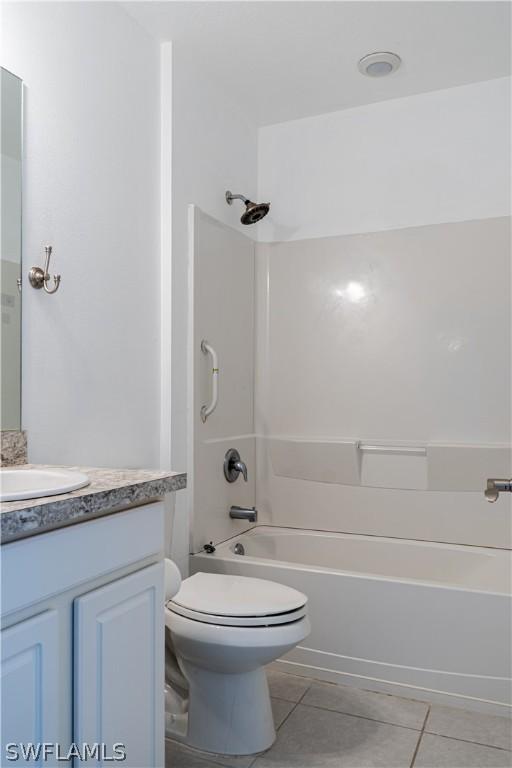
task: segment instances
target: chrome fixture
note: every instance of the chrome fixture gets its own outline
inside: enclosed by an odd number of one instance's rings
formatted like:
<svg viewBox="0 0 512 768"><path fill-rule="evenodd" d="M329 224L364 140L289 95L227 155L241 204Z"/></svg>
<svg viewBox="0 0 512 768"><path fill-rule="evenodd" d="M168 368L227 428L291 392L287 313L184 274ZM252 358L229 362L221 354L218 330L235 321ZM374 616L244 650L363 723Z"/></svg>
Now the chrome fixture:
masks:
<svg viewBox="0 0 512 768"><path fill-rule="evenodd" d="M245 550L243 545L239 542L237 542L234 546L233 550L234 554L239 555L245 555Z"/></svg>
<svg viewBox="0 0 512 768"><path fill-rule="evenodd" d="M241 472L246 483L248 480L247 466L241 459L239 452L235 449L229 449L225 455L223 467L226 480L230 483L232 483L236 481Z"/></svg>
<svg viewBox="0 0 512 768"><path fill-rule="evenodd" d="M512 479L500 479L492 478L487 480L487 487L484 493L486 500L492 503L498 500L500 492L512 492Z"/></svg>
<svg viewBox="0 0 512 768"><path fill-rule="evenodd" d="M235 519L241 519L246 520L250 522L256 522L257 518L257 511L255 507L250 508L238 506L234 505L235 506L231 506L229 514L230 518Z"/></svg>
<svg viewBox="0 0 512 768"><path fill-rule="evenodd" d="M234 194L228 190L225 194L226 201L230 206L235 198L243 201L246 207L246 208L241 217L241 223L245 225L249 225L260 221L269 211L270 207L270 203L255 203L251 201L243 195L239 194Z"/></svg>
<svg viewBox="0 0 512 768"><path fill-rule="evenodd" d="M361 73L367 76L375 78L386 76L396 71L399 67L401 63L401 59L397 54L390 52L375 52L366 55L359 60L358 64L358 68Z"/></svg>
<svg viewBox="0 0 512 768"><path fill-rule="evenodd" d="M208 417L212 414L216 407L218 402L218 377L219 375L218 360L217 354L211 345L204 339L201 342L201 350L205 355L210 354L212 361L212 397L209 405L203 405L200 412L203 423L205 423Z"/></svg>
<svg viewBox="0 0 512 768"><path fill-rule="evenodd" d="M57 274L53 276L54 286L52 289L48 288L48 283L50 279L49 268L50 259L52 252L52 246L45 246L45 253L46 256L44 270L39 267L32 267L29 272L29 279L31 286L37 289L44 288L45 292L49 294L55 293L58 289L60 284L61 276Z"/></svg>

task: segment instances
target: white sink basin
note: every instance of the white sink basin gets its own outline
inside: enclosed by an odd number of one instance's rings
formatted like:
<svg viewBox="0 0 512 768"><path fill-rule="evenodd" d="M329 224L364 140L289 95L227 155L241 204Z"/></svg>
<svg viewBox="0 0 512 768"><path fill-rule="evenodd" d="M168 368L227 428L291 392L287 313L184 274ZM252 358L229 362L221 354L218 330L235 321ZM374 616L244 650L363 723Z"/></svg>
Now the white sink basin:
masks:
<svg viewBox="0 0 512 768"><path fill-rule="evenodd" d="M36 498L66 493L89 485L90 481L87 475L77 471L61 469L33 469L13 468L0 470L0 501L10 501Z"/></svg>

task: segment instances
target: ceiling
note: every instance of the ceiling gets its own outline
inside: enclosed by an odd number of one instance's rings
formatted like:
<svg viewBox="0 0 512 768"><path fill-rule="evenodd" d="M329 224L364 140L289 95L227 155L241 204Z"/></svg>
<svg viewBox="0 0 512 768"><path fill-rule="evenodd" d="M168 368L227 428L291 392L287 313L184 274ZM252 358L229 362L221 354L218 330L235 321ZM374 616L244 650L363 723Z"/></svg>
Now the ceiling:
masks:
<svg viewBox="0 0 512 768"><path fill-rule="evenodd" d="M378 101L510 75L510 3L485 1L426 2L411 0L402 2L372 1L255 1L229 2L127 2L122 5L140 24L161 41L173 40L201 72L206 72L226 89L251 121L265 125L338 110ZM369 78L358 73L357 62L365 54L377 50L392 51L401 55L403 63L397 72L385 78Z"/></svg>

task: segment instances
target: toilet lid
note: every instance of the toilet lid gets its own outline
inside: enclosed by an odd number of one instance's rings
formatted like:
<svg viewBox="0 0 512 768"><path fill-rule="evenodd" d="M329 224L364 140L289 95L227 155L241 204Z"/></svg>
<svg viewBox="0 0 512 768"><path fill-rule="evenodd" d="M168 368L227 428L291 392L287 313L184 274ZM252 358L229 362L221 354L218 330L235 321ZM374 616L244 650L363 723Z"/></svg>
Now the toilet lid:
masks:
<svg viewBox="0 0 512 768"><path fill-rule="evenodd" d="M308 599L304 594L294 589L278 583L257 578L220 574L209 574L200 572L184 580L178 592L169 603L170 610L175 610L175 606L206 615L222 617L271 617L295 612L305 607Z"/></svg>

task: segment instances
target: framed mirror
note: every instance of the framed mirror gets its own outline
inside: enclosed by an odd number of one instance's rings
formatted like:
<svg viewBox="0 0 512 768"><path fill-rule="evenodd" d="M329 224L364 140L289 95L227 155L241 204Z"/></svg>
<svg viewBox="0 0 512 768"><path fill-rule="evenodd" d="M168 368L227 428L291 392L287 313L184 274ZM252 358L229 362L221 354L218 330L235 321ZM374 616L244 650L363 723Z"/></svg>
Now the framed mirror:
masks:
<svg viewBox="0 0 512 768"><path fill-rule="evenodd" d="M22 202L23 94L22 80L4 68L0 68L1 116L1 299L1 411L0 423L1 430L21 430L21 246Z"/></svg>

